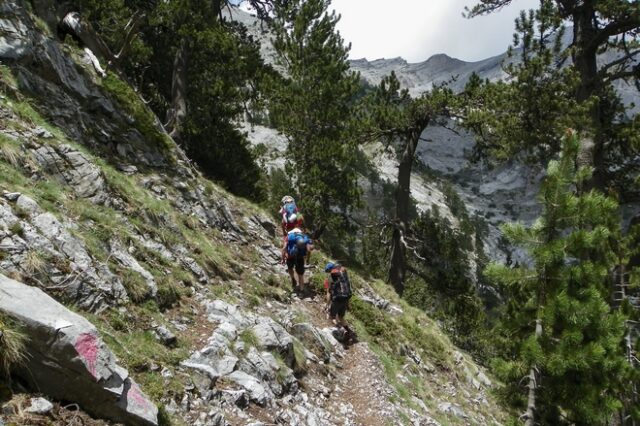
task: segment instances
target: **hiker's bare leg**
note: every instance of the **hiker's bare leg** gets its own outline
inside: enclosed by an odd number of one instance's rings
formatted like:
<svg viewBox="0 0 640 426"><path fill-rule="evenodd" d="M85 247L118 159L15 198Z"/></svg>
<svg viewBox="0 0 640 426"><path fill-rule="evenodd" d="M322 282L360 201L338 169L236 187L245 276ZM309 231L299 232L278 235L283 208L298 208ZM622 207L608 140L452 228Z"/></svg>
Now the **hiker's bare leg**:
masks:
<svg viewBox="0 0 640 426"><path fill-rule="evenodd" d="M304 276L304 272L303 274L298 274L298 283L300 290L304 290L305 286Z"/></svg>
<svg viewBox="0 0 640 426"><path fill-rule="evenodd" d="M292 269L288 269L288 272L290 276L292 285L293 286L295 287L296 283L297 283L295 273L293 267Z"/></svg>

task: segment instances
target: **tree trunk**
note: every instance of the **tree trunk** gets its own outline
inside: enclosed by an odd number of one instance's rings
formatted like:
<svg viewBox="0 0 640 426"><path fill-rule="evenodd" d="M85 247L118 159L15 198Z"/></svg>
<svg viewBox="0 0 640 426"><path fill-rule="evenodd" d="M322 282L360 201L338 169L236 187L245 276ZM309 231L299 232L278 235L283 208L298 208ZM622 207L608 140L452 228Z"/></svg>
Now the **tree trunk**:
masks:
<svg viewBox="0 0 640 426"><path fill-rule="evenodd" d="M406 262L406 245L405 238L409 216L410 190L411 173L415 154L420 138L421 130L413 130L406 142L406 145L399 164L398 179L398 184L396 192L396 215L392 240L391 254L389 274L389 281L393 286L399 295L403 295L407 267Z"/></svg>
<svg viewBox="0 0 640 426"><path fill-rule="evenodd" d="M173 65L172 86L171 90L172 100L172 106L168 113L168 118L166 128L172 138L176 140L180 139L182 127L187 114L187 95L186 91L187 85L187 54L186 41L183 40L176 54Z"/></svg>
<svg viewBox="0 0 640 426"><path fill-rule="evenodd" d="M590 1L586 1L583 5L576 7L573 14L573 22L574 48L572 52L572 58L574 65L580 76L580 84L576 92L576 100L581 103L589 101L592 96L599 95L600 89L598 79L597 50L598 46L593 42L598 34L598 29L595 25L595 12ZM600 102L596 101L590 111L592 127L594 131L593 140L585 139L580 142L590 146L581 146L581 152L590 152L590 164L582 164L593 168L593 176L586 184L587 189L595 188L604 189L604 145L603 136L599 133L602 127L600 109Z"/></svg>
<svg viewBox="0 0 640 426"><path fill-rule="evenodd" d="M524 416L525 422L525 426L534 426L535 424L536 399L537 383L536 370L537 372L537 367L535 364L531 366L529 373L528 390L527 406L527 410ZM539 317L536 321L535 334L536 340L539 339L542 334L542 323Z"/></svg>

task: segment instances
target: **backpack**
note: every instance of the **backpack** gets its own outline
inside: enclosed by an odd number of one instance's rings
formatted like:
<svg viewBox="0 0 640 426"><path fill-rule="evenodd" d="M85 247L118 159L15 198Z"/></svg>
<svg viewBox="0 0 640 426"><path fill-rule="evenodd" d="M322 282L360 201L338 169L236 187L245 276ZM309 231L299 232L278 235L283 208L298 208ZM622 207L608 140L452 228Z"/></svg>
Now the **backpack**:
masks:
<svg viewBox="0 0 640 426"><path fill-rule="evenodd" d="M285 223L291 223L295 222L297 218L296 218L298 211L298 209L295 203L296 202L289 202L284 205L282 209L283 221Z"/></svg>
<svg viewBox="0 0 640 426"><path fill-rule="evenodd" d="M288 235L287 248L287 253L289 257L305 256L307 252L307 244L311 242L304 234L298 233L291 233ZM301 237L305 243L301 245L298 244L298 241Z"/></svg>
<svg viewBox="0 0 640 426"><path fill-rule="evenodd" d="M332 300L336 301L341 300L347 300L351 298L352 294L351 284L346 270L342 268L338 269L336 268L331 271L332 286L331 288Z"/></svg>

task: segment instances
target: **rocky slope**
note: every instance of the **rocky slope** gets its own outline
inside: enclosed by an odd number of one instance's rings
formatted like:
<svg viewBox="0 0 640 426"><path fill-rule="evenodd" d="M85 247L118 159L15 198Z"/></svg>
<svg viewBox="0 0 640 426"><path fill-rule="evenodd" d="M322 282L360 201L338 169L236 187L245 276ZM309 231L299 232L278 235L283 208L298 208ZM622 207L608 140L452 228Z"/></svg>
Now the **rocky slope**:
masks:
<svg viewBox="0 0 640 426"><path fill-rule="evenodd" d="M430 318L399 300L385 285L353 273L356 291L349 319L359 332L360 342L347 348L335 340L320 296L293 297L279 259L277 228L269 214L244 200L232 196L200 176L131 88L111 70L105 79L97 75L84 51L53 39L51 30L56 21L54 0L13 0L0 4L0 298L0 326L5 325L0 345L17 335L24 335L26 359L13 367L13 381L0 380L0 424L109 424L113 422L136 424L252 425L265 424L317 425L346 424L501 424L507 417L489 390L493 385L487 373L453 345ZM309 286L319 289L324 274L312 270ZM327 260L318 251L311 260L318 266Z"/></svg>

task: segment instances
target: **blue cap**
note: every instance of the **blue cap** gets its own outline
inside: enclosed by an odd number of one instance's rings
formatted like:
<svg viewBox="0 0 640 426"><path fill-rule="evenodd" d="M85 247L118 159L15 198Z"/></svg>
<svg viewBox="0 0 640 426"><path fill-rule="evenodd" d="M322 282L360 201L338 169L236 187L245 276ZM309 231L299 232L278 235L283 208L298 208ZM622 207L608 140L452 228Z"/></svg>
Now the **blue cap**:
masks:
<svg viewBox="0 0 640 426"><path fill-rule="evenodd" d="M325 268L325 272L329 272L334 268L335 264L333 262L329 262L326 266Z"/></svg>

